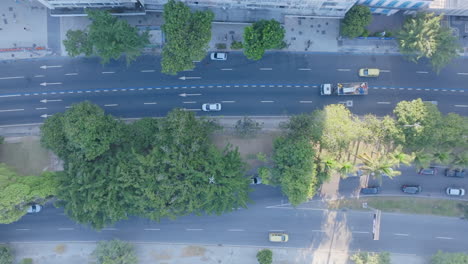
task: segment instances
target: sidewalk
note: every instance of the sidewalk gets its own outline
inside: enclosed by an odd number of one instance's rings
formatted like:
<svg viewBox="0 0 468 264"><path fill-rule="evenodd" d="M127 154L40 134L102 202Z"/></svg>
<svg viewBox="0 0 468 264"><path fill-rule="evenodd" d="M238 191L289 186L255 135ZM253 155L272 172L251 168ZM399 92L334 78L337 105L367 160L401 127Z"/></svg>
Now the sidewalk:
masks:
<svg viewBox="0 0 468 264"><path fill-rule="evenodd" d="M265 247L246 246L204 245L174 244L149 243L135 243L135 248L140 264L258 264L256 257L256 253ZM33 258L33 264L82 264L89 263L94 259L90 256L97 243L87 242L75 242L59 243L47 242L33 243L14 243L10 244L16 255L15 264L20 262L24 258ZM349 254L353 254L356 252L320 250L315 250L300 248L291 248L271 247L273 254L273 264L353 264L348 260ZM414 255L400 254L391 254L392 263L422 264L427 263L425 259Z"/></svg>

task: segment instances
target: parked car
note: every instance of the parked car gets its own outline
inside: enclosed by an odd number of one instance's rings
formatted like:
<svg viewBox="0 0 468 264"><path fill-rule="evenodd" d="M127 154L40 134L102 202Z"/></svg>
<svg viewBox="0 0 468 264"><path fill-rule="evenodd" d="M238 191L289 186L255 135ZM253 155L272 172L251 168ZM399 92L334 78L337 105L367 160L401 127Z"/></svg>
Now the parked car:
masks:
<svg viewBox="0 0 468 264"><path fill-rule="evenodd" d="M27 210L27 213L37 213L41 211L42 207L41 205L37 204L32 204L34 205L29 206Z"/></svg>
<svg viewBox="0 0 468 264"><path fill-rule="evenodd" d="M380 70L375 68L363 68L359 70L359 76L362 77L378 77L380 73Z"/></svg>
<svg viewBox="0 0 468 264"><path fill-rule="evenodd" d="M269 233L269 241L272 242L287 242L289 238L287 233Z"/></svg>
<svg viewBox="0 0 468 264"><path fill-rule="evenodd" d="M402 185L402 187L401 188L404 193L413 194L417 194L421 192L422 190L421 186L419 185Z"/></svg>
<svg viewBox="0 0 468 264"><path fill-rule="evenodd" d="M221 109L221 104L219 103L206 103L202 105L202 110L205 111L209 112L210 111L220 111Z"/></svg>
<svg viewBox="0 0 468 264"><path fill-rule="evenodd" d="M261 184L262 182L261 178L257 176L258 177L252 177L251 180L251 184Z"/></svg>
<svg viewBox="0 0 468 264"><path fill-rule="evenodd" d="M212 52L210 56L211 60L227 60L227 53L223 52L214 52L213 54Z"/></svg>
<svg viewBox="0 0 468 264"><path fill-rule="evenodd" d="M465 194L465 189L461 188L448 187L446 190L446 194L450 196L464 196Z"/></svg>
<svg viewBox="0 0 468 264"><path fill-rule="evenodd" d="M380 193L381 188L378 186L370 186L366 188L361 188L360 193L363 194L376 194Z"/></svg>
<svg viewBox="0 0 468 264"><path fill-rule="evenodd" d="M431 168L421 168L419 172L418 173L418 174L423 175L433 175L437 174L437 168L433 167L429 167Z"/></svg>
<svg viewBox="0 0 468 264"><path fill-rule="evenodd" d="M454 169L452 170L447 168L446 170L445 168L445 176L450 177L464 178L465 176L465 170L463 169Z"/></svg>

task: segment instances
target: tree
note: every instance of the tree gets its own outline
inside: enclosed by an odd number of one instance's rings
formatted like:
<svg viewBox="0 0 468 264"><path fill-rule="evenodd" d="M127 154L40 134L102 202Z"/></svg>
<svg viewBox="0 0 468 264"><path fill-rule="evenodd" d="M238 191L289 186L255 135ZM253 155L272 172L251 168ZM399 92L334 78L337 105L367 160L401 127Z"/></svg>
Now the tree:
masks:
<svg viewBox="0 0 468 264"><path fill-rule="evenodd" d="M208 48L208 44L211 39L211 25L214 15L211 11L201 11L191 12L188 6L181 2L173 0L169 0L164 6L164 24L162 28L166 38L166 43L163 48L161 65L163 73L174 75L178 72L193 69L194 65L193 61L197 61L202 60L205 56Z"/></svg>
<svg viewBox="0 0 468 264"><path fill-rule="evenodd" d="M448 253L440 251L439 251L434 255L432 256L431 260L431 264L464 264L468 263L468 254L464 253Z"/></svg>
<svg viewBox="0 0 468 264"><path fill-rule="evenodd" d="M95 249L92 254L96 259L98 264L138 264L138 259L134 249L133 245L127 242L122 241L115 239L108 241L100 241Z"/></svg>
<svg viewBox="0 0 468 264"><path fill-rule="evenodd" d="M399 31L397 35L400 52L406 56L410 61L417 62L422 58L426 58L430 60L434 70L438 72L453 59L458 56L457 51L461 49L455 38L452 34L450 29L441 25L442 15L437 16L433 13L420 13L415 16L406 20L401 31Z"/></svg>
<svg viewBox="0 0 468 264"><path fill-rule="evenodd" d="M347 12L345 16L341 25L341 35L350 38L354 38L360 36L365 31L365 27L371 22L372 16L369 7L359 5L355 5Z"/></svg>
<svg viewBox="0 0 468 264"><path fill-rule="evenodd" d="M272 258L273 254L271 250L269 249L263 249L259 251L258 251L256 256L259 263L260 264L271 264L272 262Z"/></svg>
<svg viewBox="0 0 468 264"><path fill-rule="evenodd" d="M247 26L244 30L244 54L250 59L254 60L258 60L262 58L264 54L265 50L272 49L276 49L281 48L284 43L285 30L278 21L273 19L271 20L261 20L254 23L250 26Z"/></svg>
<svg viewBox="0 0 468 264"><path fill-rule="evenodd" d="M320 142L322 147L335 153L342 151L347 148L350 143L358 138L360 134L360 127L356 125L355 118L348 109L344 106L340 104L334 105L328 105L323 109L325 118L324 120L323 131Z"/></svg>
<svg viewBox="0 0 468 264"><path fill-rule="evenodd" d="M65 47L70 56L76 56L83 53L87 56L94 55L101 57L101 61L104 65L112 59L117 60L125 53L127 64L129 64L137 58L141 54L141 50L149 43L149 34L147 31L139 34L138 29L129 25L125 20L121 20L106 11L96 10L87 10L88 16L92 21L91 25L84 31L79 30L75 31L71 30L67 32L67 39L63 41Z"/></svg>
<svg viewBox="0 0 468 264"><path fill-rule="evenodd" d="M235 124L235 129L238 135L242 137L255 136L258 131L261 130L263 124L255 121L250 118L246 117L243 117L243 119L237 121L236 126Z"/></svg>
<svg viewBox="0 0 468 264"><path fill-rule="evenodd" d="M0 245L0 264L13 264L13 254L11 250L8 246L4 245Z"/></svg>
<svg viewBox="0 0 468 264"><path fill-rule="evenodd" d="M400 172L393 169L395 167L399 166L399 162L394 158L390 155L386 155L378 152L375 156L369 156L366 152L358 156L360 160L361 160L363 164L360 168L362 171L378 179L381 181L383 176L387 176L392 178L401 174Z"/></svg>
<svg viewBox="0 0 468 264"><path fill-rule="evenodd" d="M390 255L388 252L376 253L364 252L360 252L351 256L351 260L356 264L390 264L391 262Z"/></svg>

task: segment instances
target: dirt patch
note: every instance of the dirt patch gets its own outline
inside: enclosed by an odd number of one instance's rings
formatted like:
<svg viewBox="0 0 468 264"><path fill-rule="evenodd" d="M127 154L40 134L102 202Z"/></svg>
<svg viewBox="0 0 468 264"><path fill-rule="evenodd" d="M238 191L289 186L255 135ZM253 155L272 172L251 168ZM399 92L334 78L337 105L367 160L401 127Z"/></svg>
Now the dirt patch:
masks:
<svg viewBox="0 0 468 264"><path fill-rule="evenodd" d="M204 256L207 250L206 249L206 248L198 246L187 246L182 249L181 256L184 257L185 257Z"/></svg>
<svg viewBox="0 0 468 264"><path fill-rule="evenodd" d="M66 245L62 244L60 244L56 246L54 250L57 254L61 254L65 252L66 250Z"/></svg>
<svg viewBox="0 0 468 264"><path fill-rule="evenodd" d="M41 147L40 142L40 138L36 136L28 136L26 137L22 137L14 138L10 137L6 138L4 144L0 144L0 162L5 163L16 169L20 174L27 175L40 175L44 170L49 170L50 164L49 151Z"/></svg>
<svg viewBox="0 0 468 264"><path fill-rule="evenodd" d="M171 252L169 252L165 250L161 251L163 252L152 251L151 254L154 258L156 260L168 260L172 259L172 257Z"/></svg>

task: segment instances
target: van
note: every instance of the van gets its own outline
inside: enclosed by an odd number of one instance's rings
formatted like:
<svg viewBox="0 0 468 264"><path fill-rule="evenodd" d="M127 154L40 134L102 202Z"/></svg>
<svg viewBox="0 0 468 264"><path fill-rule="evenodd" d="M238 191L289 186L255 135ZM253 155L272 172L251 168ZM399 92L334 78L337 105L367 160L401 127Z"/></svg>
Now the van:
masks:
<svg viewBox="0 0 468 264"><path fill-rule="evenodd" d="M289 238L287 233L269 233L269 241L272 242L287 242Z"/></svg>

